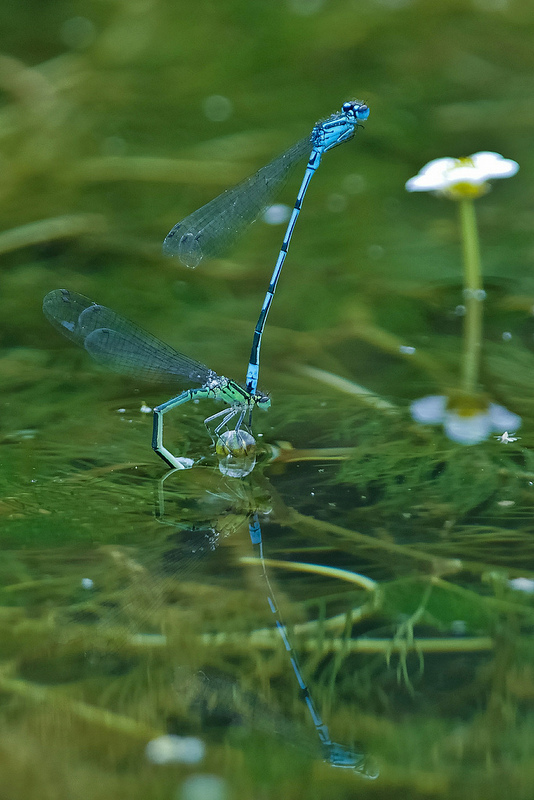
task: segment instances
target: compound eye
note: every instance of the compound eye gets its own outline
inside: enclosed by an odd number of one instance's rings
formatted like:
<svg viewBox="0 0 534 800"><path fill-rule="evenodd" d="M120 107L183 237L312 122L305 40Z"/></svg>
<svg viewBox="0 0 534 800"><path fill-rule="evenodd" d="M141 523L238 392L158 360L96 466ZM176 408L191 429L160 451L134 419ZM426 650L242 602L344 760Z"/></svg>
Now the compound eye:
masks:
<svg viewBox="0 0 534 800"><path fill-rule="evenodd" d="M357 120L364 120L368 118L369 114L369 109L366 104L355 101L348 101L343 104L342 108L342 112L350 118Z"/></svg>

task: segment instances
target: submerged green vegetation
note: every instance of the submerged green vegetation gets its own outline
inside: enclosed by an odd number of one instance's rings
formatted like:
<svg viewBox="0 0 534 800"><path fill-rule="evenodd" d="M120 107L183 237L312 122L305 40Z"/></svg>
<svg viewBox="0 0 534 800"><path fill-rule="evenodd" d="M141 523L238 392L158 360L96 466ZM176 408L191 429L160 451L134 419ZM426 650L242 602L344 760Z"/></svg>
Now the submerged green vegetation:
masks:
<svg viewBox="0 0 534 800"><path fill-rule="evenodd" d="M23 4L0 11L4 51L0 59L0 383L0 682L2 791L13 800L72 798L190 798L187 779L204 774L220 777L218 798L410 798L500 799L505 793L530 800L534 775L534 544L534 355L532 237L530 214L532 41L534 11L513 3L331 2L113 2ZM121 313L222 375L243 381L254 327L283 231L258 221L231 253L188 270L161 255L161 240L177 221L259 167L353 96L369 104L372 113L355 140L327 155L305 201L265 333L259 382L273 406L253 419L258 465L244 480L222 475L202 421L220 408L208 401L169 413L165 432L173 452L195 460L194 468L165 476L151 448L151 407L170 398L175 390L104 372L50 328L41 314L42 296L59 286L83 293ZM451 202L406 194L404 183L433 158L494 151L520 163L520 173L476 201L482 272L462 277L460 231ZM447 397L457 417L500 406L522 418L518 430L495 429L469 447L447 438L447 425L418 425L409 405L427 397ZM267 601L267 589L274 594L311 695L334 741L369 758L380 772L376 780L328 765ZM164 734L200 738L207 749L202 763L153 763L145 756L146 743ZM267 586L248 528L256 513L262 526ZM292 205L301 174L291 178L280 199ZM484 317L468 309L483 284Z"/></svg>

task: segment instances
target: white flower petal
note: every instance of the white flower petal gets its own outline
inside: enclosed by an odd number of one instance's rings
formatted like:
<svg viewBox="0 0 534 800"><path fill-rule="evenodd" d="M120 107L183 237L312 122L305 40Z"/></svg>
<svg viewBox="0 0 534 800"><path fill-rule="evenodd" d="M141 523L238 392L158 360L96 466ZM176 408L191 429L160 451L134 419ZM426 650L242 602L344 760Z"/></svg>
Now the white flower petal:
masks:
<svg viewBox="0 0 534 800"><path fill-rule="evenodd" d="M443 180L442 176L436 179L424 176L416 176L406 181L405 187L407 191L434 191L440 189L442 186Z"/></svg>
<svg viewBox="0 0 534 800"><path fill-rule="evenodd" d="M446 396L433 395L418 399L412 402L410 406L410 412L413 419L422 424L437 424L443 422L445 415L447 400Z"/></svg>
<svg viewBox="0 0 534 800"><path fill-rule="evenodd" d="M490 403L489 412L492 429L493 431L498 432L507 431L513 433L521 426L521 417L502 406L494 403Z"/></svg>
<svg viewBox="0 0 534 800"><path fill-rule="evenodd" d="M476 414L468 416L461 416L453 411L448 411L445 415L444 427L446 435L452 440L465 445L470 445L479 443L487 439L492 431L492 425L489 412L480 412Z"/></svg>
<svg viewBox="0 0 534 800"><path fill-rule="evenodd" d="M406 182L405 188L409 191L438 191L445 190L459 183L467 183L477 186L492 178L500 178L514 176L519 168L517 162L490 151L481 151L474 154L467 159L456 159L447 157L430 161L421 169L417 175Z"/></svg>
<svg viewBox="0 0 534 800"><path fill-rule="evenodd" d="M519 168L519 164L513 160L507 159L503 159L502 163L499 165L498 172L494 170L493 176L502 178L503 177L510 177L514 175L518 172Z"/></svg>
<svg viewBox="0 0 534 800"><path fill-rule="evenodd" d="M429 162L421 169L417 175L406 182L405 187L408 191L435 191L443 188L447 185L446 172L455 166L455 159L446 157L448 158L435 159Z"/></svg>
<svg viewBox="0 0 534 800"><path fill-rule="evenodd" d="M487 176L485 172L478 170L474 167L469 165L462 165L454 168L449 171L446 176L447 186L454 185L458 183L480 184L484 182Z"/></svg>
<svg viewBox="0 0 534 800"><path fill-rule="evenodd" d="M507 159L497 153L489 151L484 151L473 154L471 157L476 167L484 173L486 178L495 178L510 177L516 174L519 169L519 164L511 159Z"/></svg>
<svg viewBox="0 0 534 800"><path fill-rule="evenodd" d="M456 159L449 157L445 157L432 160L422 167L418 174L421 175L434 174L432 175L443 174L448 170L454 167L456 163Z"/></svg>
<svg viewBox="0 0 534 800"><path fill-rule="evenodd" d="M499 154L492 151L480 151L473 154L469 157L478 168L486 170L491 170L498 167L498 165L505 159Z"/></svg>

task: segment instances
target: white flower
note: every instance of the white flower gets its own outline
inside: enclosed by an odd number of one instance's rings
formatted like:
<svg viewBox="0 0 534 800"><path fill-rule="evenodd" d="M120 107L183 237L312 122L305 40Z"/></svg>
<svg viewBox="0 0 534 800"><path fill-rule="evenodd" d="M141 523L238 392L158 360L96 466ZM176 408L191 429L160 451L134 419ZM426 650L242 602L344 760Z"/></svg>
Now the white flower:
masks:
<svg viewBox="0 0 534 800"><path fill-rule="evenodd" d="M442 424L447 437L460 444L471 445L479 443L485 440L493 433L504 429L514 431L521 425L521 417L500 405L488 402L484 398L461 395L449 398L441 395L434 395L421 398L411 403L410 410L413 419L422 424Z"/></svg>
<svg viewBox="0 0 534 800"><path fill-rule="evenodd" d="M406 184L407 191L428 191L437 192L453 199L460 199L464 197L476 198L486 193L489 189L487 182L490 179L510 177L516 174L519 169L518 163L493 152L482 151L465 158L456 159L449 157L436 159L426 164L415 177L410 178Z"/></svg>

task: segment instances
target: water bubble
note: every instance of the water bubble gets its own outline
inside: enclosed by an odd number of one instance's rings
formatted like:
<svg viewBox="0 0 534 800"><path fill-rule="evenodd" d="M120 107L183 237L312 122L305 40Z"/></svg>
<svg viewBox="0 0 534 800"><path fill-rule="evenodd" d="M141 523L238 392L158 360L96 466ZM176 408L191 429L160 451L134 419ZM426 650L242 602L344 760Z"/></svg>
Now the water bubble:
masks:
<svg viewBox="0 0 534 800"><path fill-rule="evenodd" d="M463 620L454 620L451 624L451 631L454 635L461 636L466 634L467 630L467 623Z"/></svg>
<svg viewBox="0 0 534 800"><path fill-rule="evenodd" d="M374 260L380 260L383 256L385 251L383 247L379 245L375 244L368 246L367 251L368 257Z"/></svg>
<svg viewBox="0 0 534 800"><path fill-rule="evenodd" d="M326 204L328 211L335 213L340 213L346 210L347 204L347 200L345 195L337 193L333 193L328 196Z"/></svg>
<svg viewBox="0 0 534 800"><path fill-rule="evenodd" d="M101 151L106 156L124 156L126 153L127 147L125 139L119 136L109 136L104 139L101 145Z"/></svg>
<svg viewBox="0 0 534 800"><path fill-rule="evenodd" d="M309 16L318 12L324 4L325 0L288 0L288 4L289 10L296 14L303 16Z"/></svg>
<svg viewBox="0 0 534 800"><path fill-rule="evenodd" d="M256 463L256 442L253 436L245 430L234 430L226 431L219 436L216 446L216 452L219 458L219 469L222 474L232 477L244 477L252 471Z"/></svg>
<svg viewBox="0 0 534 800"><path fill-rule="evenodd" d="M285 204L279 203L268 206L263 213L263 220L266 224L273 225L279 225L288 221L291 214L291 208Z"/></svg>
<svg viewBox="0 0 534 800"><path fill-rule="evenodd" d="M376 4L393 10L403 8L410 5L414 0L375 0Z"/></svg>
<svg viewBox="0 0 534 800"><path fill-rule="evenodd" d="M60 40L68 47L77 50L81 50L86 48L92 44L96 36L96 28L92 21L85 17L81 16L76 16L65 21L60 28Z"/></svg>
<svg viewBox="0 0 534 800"><path fill-rule="evenodd" d="M203 741L196 737L183 737L169 734L161 736L149 741L145 749L145 755L148 761L154 764L167 764L171 763L194 764L199 762L203 759L205 752L205 746Z"/></svg>
<svg viewBox="0 0 534 800"><path fill-rule="evenodd" d="M219 776L206 774L190 775L183 783L181 789L175 796L176 800L227 800L228 794L227 785L225 780Z"/></svg>
<svg viewBox="0 0 534 800"><path fill-rule="evenodd" d="M481 289L475 289L465 288L463 291L463 295L465 299L473 299L478 301L482 301L486 298L486 294L485 290Z"/></svg>
<svg viewBox="0 0 534 800"><path fill-rule="evenodd" d="M343 181L343 189L350 194L358 194L362 192L366 189L366 180L362 175L355 173L346 176Z"/></svg>
<svg viewBox="0 0 534 800"><path fill-rule="evenodd" d="M531 579L523 577L519 577L508 581L508 585L513 589L517 591L521 591L528 594L534 594L534 581Z"/></svg>
<svg viewBox="0 0 534 800"><path fill-rule="evenodd" d="M222 122L227 120L233 112L233 104L227 97L220 95L212 95L204 99L202 106L204 114L210 121L217 122Z"/></svg>
<svg viewBox="0 0 534 800"><path fill-rule="evenodd" d="M503 11L509 9L509 0L472 0L475 7L482 11L486 11L490 12L495 11Z"/></svg>

